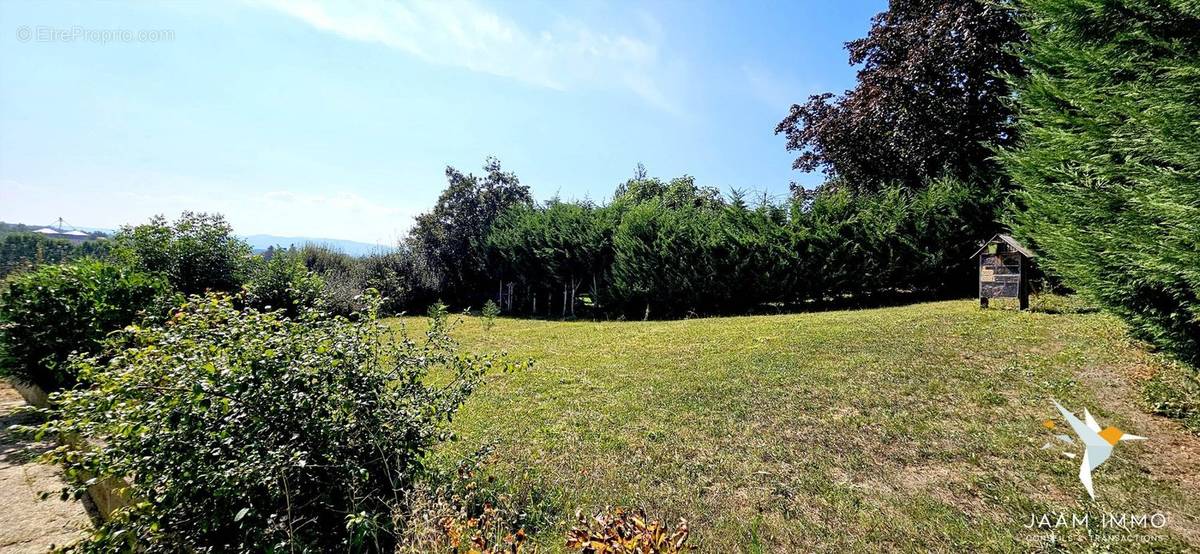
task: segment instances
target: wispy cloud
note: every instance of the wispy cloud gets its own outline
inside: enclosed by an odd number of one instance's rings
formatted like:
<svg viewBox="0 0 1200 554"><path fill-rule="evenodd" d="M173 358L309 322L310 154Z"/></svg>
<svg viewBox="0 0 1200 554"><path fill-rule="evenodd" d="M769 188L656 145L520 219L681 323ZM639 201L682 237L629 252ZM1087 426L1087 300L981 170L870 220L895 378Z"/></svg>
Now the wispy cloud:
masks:
<svg viewBox="0 0 1200 554"><path fill-rule="evenodd" d="M433 64L460 67L473 71L514 79L531 85L566 91L583 87L614 86L623 87L655 106L671 111L677 110L654 77L659 74L659 50L653 35L661 33L661 27L648 14L640 13L640 21L650 38L600 32L577 21L562 19L545 29L527 28L500 13L468 0L394 2L383 0L358 0L339 2L323 2L316 0L249 0L254 4L264 6L296 18L316 28L352 40L382 44Z"/></svg>
<svg viewBox="0 0 1200 554"><path fill-rule="evenodd" d="M340 192L328 194L317 194L299 193L287 191L272 191L263 194L261 198L270 208L285 209L293 207L318 208L335 210L350 217L361 216L376 218L412 218L415 214L408 210L391 207L371 200L352 192Z"/></svg>
<svg viewBox="0 0 1200 554"><path fill-rule="evenodd" d="M749 94L775 111L786 112L792 104L805 102L808 96L815 93L817 89L810 85L804 85L796 80L779 76L760 65L748 63L741 67Z"/></svg>

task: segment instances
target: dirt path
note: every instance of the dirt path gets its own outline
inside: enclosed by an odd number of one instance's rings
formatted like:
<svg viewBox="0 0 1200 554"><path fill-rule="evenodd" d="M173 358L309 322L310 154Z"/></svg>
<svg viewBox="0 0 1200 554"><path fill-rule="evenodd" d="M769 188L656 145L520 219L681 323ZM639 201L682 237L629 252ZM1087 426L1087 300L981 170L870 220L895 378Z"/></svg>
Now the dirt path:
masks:
<svg viewBox="0 0 1200 554"><path fill-rule="evenodd" d="M48 442L39 443L15 436L8 428L15 424L27 424L33 421L28 415L17 415L12 412L25 405L21 396L8 383L0 382L0 554L44 552L53 545L60 546L71 542L82 536L91 523L82 503L76 500L65 502L59 499L59 491L62 485L57 468L37 462L37 456L50 447ZM50 492L51 496L44 500L39 497L42 492Z"/></svg>
<svg viewBox="0 0 1200 554"><path fill-rule="evenodd" d="M1196 497L1200 495L1200 437L1188 432L1179 421L1148 413L1138 398L1144 380L1150 378L1161 364L1143 350L1139 364L1134 367L1092 367L1078 374L1082 381L1096 392L1098 400L1109 410L1123 414L1132 421L1131 429L1138 429L1137 434L1149 437L1155 447L1144 450L1150 461L1148 471L1152 479L1171 482ZM1173 528L1192 543L1200 543L1200 514L1188 513L1173 522Z"/></svg>

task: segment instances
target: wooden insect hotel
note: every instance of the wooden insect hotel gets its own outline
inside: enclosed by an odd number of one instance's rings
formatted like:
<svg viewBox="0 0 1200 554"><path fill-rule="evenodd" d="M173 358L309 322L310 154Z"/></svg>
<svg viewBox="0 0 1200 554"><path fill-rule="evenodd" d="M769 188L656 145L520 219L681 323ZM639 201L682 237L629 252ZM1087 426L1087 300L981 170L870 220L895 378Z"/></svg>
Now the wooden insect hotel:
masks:
<svg viewBox="0 0 1200 554"><path fill-rule="evenodd" d="M981 246L971 257L978 258L979 299L981 308L988 308L989 298L1017 298L1021 310L1029 309L1029 288L1028 279L1034 254L1011 237L1004 234L997 234Z"/></svg>

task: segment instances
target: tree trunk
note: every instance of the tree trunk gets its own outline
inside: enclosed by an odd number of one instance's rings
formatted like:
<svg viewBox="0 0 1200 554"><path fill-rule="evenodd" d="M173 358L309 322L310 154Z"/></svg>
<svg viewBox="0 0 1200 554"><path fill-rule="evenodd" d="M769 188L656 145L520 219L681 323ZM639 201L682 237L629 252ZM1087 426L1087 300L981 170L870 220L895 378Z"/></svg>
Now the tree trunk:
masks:
<svg viewBox="0 0 1200 554"><path fill-rule="evenodd" d="M566 281L563 284L563 293L562 312L562 316L565 320L567 313L567 291L568 289Z"/></svg>
<svg viewBox="0 0 1200 554"><path fill-rule="evenodd" d="M647 302L644 314L643 321L647 321L649 317L650 313L650 303L648 300Z"/></svg>
<svg viewBox="0 0 1200 554"><path fill-rule="evenodd" d="M572 317L575 317L575 310L577 295L577 290L580 285L581 281L572 277L571 281L572 285L570 301L570 312Z"/></svg>

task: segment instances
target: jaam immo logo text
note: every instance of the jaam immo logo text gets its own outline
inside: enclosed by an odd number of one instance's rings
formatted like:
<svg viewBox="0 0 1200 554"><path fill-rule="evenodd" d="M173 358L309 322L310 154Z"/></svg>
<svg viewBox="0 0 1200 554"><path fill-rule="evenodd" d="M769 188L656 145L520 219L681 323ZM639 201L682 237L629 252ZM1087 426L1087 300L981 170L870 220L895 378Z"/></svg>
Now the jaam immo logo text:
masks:
<svg viewBox="0 0 1200 554"><path fill-rule="evenodd" d="M1120 441L1147 440L1146 437L1127 434L1113 426L1102 429L1085 407L1083 422L1054 399L1051 400L1070 426L1074 433L1084 444L1085 448L1079 473L1079 478L1092 499L1095 499L1092 477L1092 471L1098 467L1112 455L1114 448ZM1054 436L1067 444L1074 445L1075 441L1067 434L1058 434ZM1052 431L1056 426L1052 420L1047 419L1043 425ZM1075 453L1063 453L1070 458L1075 458ZM1049 449L1052 445L1048 443L1042 449Z"/></svg>

